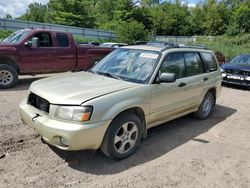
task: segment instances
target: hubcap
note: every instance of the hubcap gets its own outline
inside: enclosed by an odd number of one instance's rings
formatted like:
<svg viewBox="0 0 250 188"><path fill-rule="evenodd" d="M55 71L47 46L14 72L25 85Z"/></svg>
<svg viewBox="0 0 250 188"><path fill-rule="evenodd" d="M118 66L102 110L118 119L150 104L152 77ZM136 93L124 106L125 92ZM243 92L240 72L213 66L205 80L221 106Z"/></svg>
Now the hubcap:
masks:
<svg viewBox="0 0 250 188"><path fill-rule="evenodd" d="M131 122L127 122L120 127L115 136L114 142L114 146L117 152L121 154L123 154L129 151L133 148L136 143L138 135L138 129L135 123Z"/></svg>
<svg viewBox="0 0 250 188"><path fill-rule="evenodd" d="M209 114L212 107L212 99L209 97L207 97L204 102L202 110L204 115L207 116Z"/></svg>
<svg viewBox="0 0 250 188"><path fill-rule="evenodd" d="M5 85L6 85L10 84L13 80L13 75L11 74L12 73L6 70L0 70L0 84Z"/></svg>

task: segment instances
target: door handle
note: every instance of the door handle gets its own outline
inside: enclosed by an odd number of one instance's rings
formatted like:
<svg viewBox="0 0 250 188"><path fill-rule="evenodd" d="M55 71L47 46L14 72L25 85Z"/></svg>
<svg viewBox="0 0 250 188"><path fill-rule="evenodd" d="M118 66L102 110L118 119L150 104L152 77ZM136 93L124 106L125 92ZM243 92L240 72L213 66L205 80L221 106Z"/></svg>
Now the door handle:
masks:
<svg viewBox="0 0 250 188"><path fill-rule="evenodd" d="M208 79L208 77L206 77L202 79L204 80L202 81L207 81Z"/></svg>
<svg viewBox="0 0 250 188"><path fill-rule="evenodd" d="M187 85L186 83L182 82L177 86L179 87L183 87Z"/></svg>

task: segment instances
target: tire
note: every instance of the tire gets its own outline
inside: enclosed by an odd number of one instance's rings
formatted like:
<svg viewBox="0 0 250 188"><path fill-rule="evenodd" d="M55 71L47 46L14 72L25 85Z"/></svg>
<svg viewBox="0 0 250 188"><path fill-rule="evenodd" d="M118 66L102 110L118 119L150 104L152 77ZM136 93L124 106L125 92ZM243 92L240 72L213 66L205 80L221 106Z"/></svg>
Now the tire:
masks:
<svg viewBox="0 0 250 188"><path fill-rule="evenodd" d="M135 114L129 113L123 113L114 119L111 123L107 130L102 143L101 148L102 152L108 157L117 160L121 160L126 158L136 151L140 142L142 135L142 124L140 120Z"/></svg>
<svg viewBox="0 0 250 188"><path fill-rule="evenodd" d="M18 80L18 73L12 66L4 64L0 64L0 89L5 89L13 87L17 84Z"/></svg>
<svg viewBox="0 0 250 188"><path fill-rule="evenodd" d="M194 114L194 116L198 119L204 120L210 117L210 116L213 111L215 104L215 100L214 96L211 92L207 92L203 99L203 100L198 109Z"/></svg>

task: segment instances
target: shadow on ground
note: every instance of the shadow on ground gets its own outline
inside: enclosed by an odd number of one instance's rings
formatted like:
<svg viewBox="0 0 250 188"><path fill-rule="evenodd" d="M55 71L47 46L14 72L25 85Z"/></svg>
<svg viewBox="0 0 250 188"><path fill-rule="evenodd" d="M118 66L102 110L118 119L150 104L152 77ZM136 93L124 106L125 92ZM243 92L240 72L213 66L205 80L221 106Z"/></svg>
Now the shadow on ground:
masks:
<svg viewBox="0 0 250 188"><path fill-rule="evenodd" d="M215 110L211 118L207 120L203 121L194 119L191 115L186 116L161 125L157 127L153 128L148 131L148 135L146 139L142 140L139 148L135 154L128 158L121 161L115 161L107 158L99 151L82 151L68 152L60 150L56 148L52 147L51 148L56 154L67 161L69 166L74 169L85 172L98 175L105 174L115 174L135 166L148 162L164 155L170 151L182 145L191 140L205 144L209 144L210 141L196 138L199 135L208 131L215 126L218 126L218 124L236 112L236 110L234 109L219 105L216 105Z"/></svg>
<svg viewBox="0 0 250 188"><path fill-rule="evenodd" d="M246 91L250 91L250 86L246 87L248 86L244 86L238 85L228 84L222 83L222 86L228 88L242 90Z"/></svg>

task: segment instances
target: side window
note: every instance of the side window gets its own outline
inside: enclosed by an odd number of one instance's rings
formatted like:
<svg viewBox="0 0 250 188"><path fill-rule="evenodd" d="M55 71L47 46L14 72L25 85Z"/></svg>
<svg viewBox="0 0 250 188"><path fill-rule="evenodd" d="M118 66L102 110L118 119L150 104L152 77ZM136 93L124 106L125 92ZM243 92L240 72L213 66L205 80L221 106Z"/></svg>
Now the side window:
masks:
<svg viewBox="0 0 250 188"><path fill-rule="evenodd" d="M206 65L207 72L209 72L217 70L217 64L215 58L212 53L207 52L203 52L200 54L202 54L204 61Z"/></svg>
<svg viewBox="0 0 250 188"><path fill-rule="evenodd" d="M66 34L62 33L57 33L56 36L58 42L58 46L61 47L69 47L69 43L68 36Z"/></svg>
<svg viewBox="0 0 250 188"><path fill-rule="evenodd" d="M203 64L200 57L198 53L194 52L186 52L185 54L184 52L186 67L187 75L185 76L191 76L200 74L204 73L204 69Z"/></svg>
<svg viewBox="0 0 250 188"><path fill-rule="evenodd" d="M28 42L32 43L30 42L32 42L32 38L36 37L37 39L38 37L39 41L40 47L52 47L53 45L50 33L39 33L35 34L35 35L28 39Z"/></svg>
<svg viewBox="0 0 250 188"><path fill-rule="evenodd" d="M185 66L184 57L183 53L169 53L165 58L162 64L160 69L161 73L175 73L177 78L181 78L185 76Z"/></svg>

